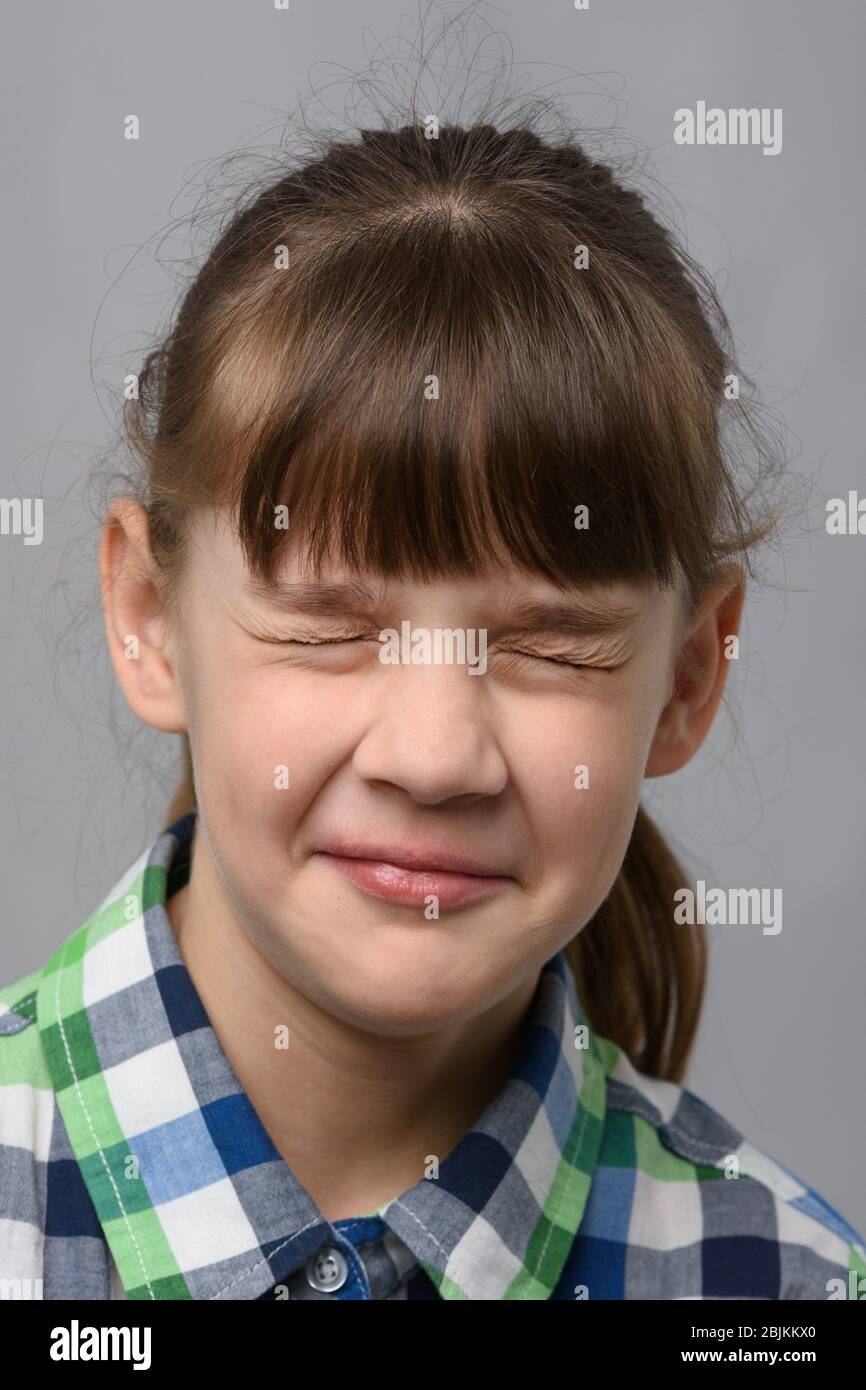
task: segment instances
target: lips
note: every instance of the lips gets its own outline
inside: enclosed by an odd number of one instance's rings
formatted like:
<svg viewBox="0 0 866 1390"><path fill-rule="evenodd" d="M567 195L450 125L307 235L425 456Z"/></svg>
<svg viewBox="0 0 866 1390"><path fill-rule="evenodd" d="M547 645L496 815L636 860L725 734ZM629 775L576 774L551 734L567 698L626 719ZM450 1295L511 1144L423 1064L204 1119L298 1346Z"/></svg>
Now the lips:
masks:
<svg viewBox="0 0 866 1390"><path fill-rule="evenodd" d="M322 852L345 858L354 858L387 863L398 866L421 871L437 870L452 873L460 873L480 877L510 877L498 867L430 845L419 845L410 849L382 842L338 841L334 840L322 847Z"/></svg>
<svg viewBox="0 0 866 1390"><path fill-rule="evenodd" d="M514 880L464 857L436 850L403 850L380 846L339 844L318 852L323 859L363 891L380 899L407 906L426 906L431 895L440 906L459 906L495 892Z"/></svg>

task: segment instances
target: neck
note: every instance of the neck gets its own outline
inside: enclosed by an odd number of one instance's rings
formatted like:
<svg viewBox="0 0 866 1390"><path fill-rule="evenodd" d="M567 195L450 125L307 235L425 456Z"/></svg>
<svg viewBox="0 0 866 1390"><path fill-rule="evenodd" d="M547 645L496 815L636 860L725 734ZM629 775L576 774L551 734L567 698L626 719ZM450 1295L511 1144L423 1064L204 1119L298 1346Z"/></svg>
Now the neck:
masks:
<svg viewBox="0 0 866 1390"><path fill-rule="evenodd" d="M331 1015L276 970L256 947L231 910L203 837L198 837L189 883L168 900L167 911L181 954L227 1059L280 1154L328 1220L366 1214L406 1190L429 1172L430 1159L443 1160L505 1084L523 1038L523 1027L539 977L536 973L486 1012L416 1037L382 1037ZM289 1047L275 1047L275 1031L281 1024L289 1033Z"/></svg>

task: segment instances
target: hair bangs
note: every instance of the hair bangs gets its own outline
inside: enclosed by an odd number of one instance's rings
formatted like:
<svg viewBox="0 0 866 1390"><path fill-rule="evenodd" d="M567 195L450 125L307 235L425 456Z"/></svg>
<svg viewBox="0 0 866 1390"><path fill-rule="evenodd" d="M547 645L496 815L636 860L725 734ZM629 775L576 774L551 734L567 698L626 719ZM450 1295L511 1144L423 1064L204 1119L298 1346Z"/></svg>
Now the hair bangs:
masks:
<svg viewBox="0 0 866 1390"><path fill-rule="evenodd" d="M597 255L591 279L573 267L560 227L534 247L467 218L449 219L438 209L370 229L348 247L334 237L329 258L297 266L283 293L258 306L257 330L247 327L221 365L223 399L250 402L253 381L258 395L254 428L238 432L230 494L248 566L271 584L287 536L301 536L307 561L315 573L328 561L422 582L453 574L479 574L509 564L565 585L622 579L672 584L678 560L699 570L711 548L718 501L696 463L713 439L713 404L678 329L633 275L626 294L616 259ZM252 357L268 366L259 372L240 365ZM288 510L288 527L276 523L280 505ZM240 373L234 392L226 390L232 371Z"/></svg>

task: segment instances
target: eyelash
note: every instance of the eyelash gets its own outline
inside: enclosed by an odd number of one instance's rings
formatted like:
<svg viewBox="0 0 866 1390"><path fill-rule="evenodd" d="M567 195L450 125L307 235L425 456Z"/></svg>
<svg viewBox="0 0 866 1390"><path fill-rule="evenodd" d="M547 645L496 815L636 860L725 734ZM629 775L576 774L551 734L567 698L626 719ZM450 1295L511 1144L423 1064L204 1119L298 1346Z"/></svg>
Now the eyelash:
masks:
<svg viewBox="0 0 866 1390"><path fill-rule="evenodd" d="M505 650L504 654L521 657L526 660L539 661L573 670L588 670L592 669L602 671L610 669L589 663L572 662L562 658L542 656L537 654L525 652L518 649L511 648ZM284 643L290 645L307 645L311 646L340 645L359 641L372 640L363 635L337 639L283 639Z"/></svg>
<svg viewBox="0 0 866 1390"><path fill-rule="evenodd" d="M591 663L583 663L573 662L563 658L541 656L537 654L524 652L513 648L507 650L507 654L520 656L526 659L540 661L574 670L599 669L604 668L592 667Z"/></svg>

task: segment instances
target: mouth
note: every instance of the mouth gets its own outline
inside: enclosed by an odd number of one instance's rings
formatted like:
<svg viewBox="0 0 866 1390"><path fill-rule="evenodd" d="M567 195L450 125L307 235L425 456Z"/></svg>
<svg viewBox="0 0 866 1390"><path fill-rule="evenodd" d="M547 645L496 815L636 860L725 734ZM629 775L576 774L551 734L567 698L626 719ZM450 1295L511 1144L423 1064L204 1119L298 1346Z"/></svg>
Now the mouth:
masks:
<svg viewBox="0 0 866 1390"><path fill-rule="evenodd" d="M318 855L365 893L395 904L415 907L426 906L429 898L434 897L440 906L456 907L492 894L515 881L510 876L479 869L471 873L465 866L469 861L457 856L430 855L431 862L421 862L421 855L400 853L400 862L395 862L396 852L367 848L365 854L348 853L342 848L333 850L316 851Z"/></svg>

